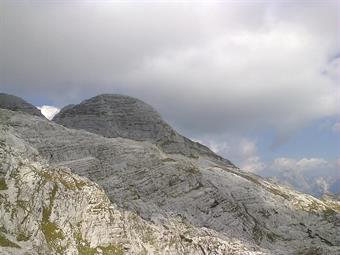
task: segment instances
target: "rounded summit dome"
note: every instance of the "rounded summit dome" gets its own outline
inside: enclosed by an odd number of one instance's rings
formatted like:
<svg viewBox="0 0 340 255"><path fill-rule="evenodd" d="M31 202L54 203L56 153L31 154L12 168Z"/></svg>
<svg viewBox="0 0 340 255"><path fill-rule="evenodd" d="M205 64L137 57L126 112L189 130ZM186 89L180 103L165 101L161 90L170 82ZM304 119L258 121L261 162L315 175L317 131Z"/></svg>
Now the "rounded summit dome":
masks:
<svg viewBox="0 0 340 255"><path fill-rule="evenodd" d="M16 111L24 112L29 114L38 116L43 117L43 116L39 109L27 102L21 98L13 95L2 93L0 93L0 108Z"/></svg>
<svg viewBox="0 0 340 255"><path fill-rule="evenodd" d="M68 106L63 109L54 117L54 121L67 127L78 129L82 129L108 137L122 137L137 140L154 140L163 136L171 129L162 119L158 112L151 107L151 106L140 100L132 97L114 94L102 94L84 101L77 105Z"/></svg>

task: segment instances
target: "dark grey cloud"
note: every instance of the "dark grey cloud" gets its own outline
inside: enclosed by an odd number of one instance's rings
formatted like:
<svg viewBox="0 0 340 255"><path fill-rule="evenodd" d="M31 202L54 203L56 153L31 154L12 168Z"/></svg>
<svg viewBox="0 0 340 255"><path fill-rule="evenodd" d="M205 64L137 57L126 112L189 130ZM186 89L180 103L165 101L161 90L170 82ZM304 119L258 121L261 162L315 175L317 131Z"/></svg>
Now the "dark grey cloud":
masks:
<svg viewBox="0 0 340 255"><path fill-rule="evenodd" d="M337 1L289 1L195 2L171 2L47 1L1 1L0 50L0 90L31 98L40 96L47 99L57 106L76 102L99 93L107 92L127 94L141 98L153 105L172 123L186 133L196 137L203 134L220 134L228 132L245 131L250 129L275 128L282 137L314 120L337 114L340 108L336 98L339 91L336 79L335 56L340 52L337 38L338 34Z"/></svg>

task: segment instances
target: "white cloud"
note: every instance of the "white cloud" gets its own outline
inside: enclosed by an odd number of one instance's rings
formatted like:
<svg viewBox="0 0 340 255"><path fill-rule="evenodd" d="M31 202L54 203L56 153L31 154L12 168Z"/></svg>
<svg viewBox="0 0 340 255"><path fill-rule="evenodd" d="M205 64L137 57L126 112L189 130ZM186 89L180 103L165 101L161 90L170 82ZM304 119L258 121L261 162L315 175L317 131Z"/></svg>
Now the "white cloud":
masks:
<svg viewBox="0 0 340 255"><path fill-rule="evenodd" d="M239 149L242 160L240 163L240 168L245 171L252 172L256 173L262 171L265 167L265 165L258 154L257 146L255 141L250 140L243 138L240 142Z"/></svg>
<svg viewBox="0 0 340 255"><path fill-rule="evenodd" d="M296 170L296 160L288 158L278 158L273 161L272 168L280 170Z"/></svg>
<svg viewBox="0 0 340 255"><path fill-rule="evenodd" d="M340 122L338 122L334 124L332 128L332 131L336 133L339 133L340 131Z"/></svg>
<svg viewBox="0 0 340 255"><path fill-rule="evenodd" d="M340 79L340 56L339 56L336 58L332 59L332 60L329 64L325 70L325 73L335 81L338 82Z"/></svg>
<svg viewBox="0 0 340 255"><path fill-rule="evenodd" d="M318 188L322 190L322 193L330 192L330 185L332 184L323 177L318 177L317 179L316 177L315 183Z"/></svg>
<svg viewBox="0 0 340 255"><path fill-rule="evenodd" d="M257 149L255 141L251 141L247 139L243 138L240 142L240 150L243 156L246 157L252 157L257 154Z"/></svg>
<svg viewBox="0 0 340 255"><path fill-rule="evenodd" d="M202 136L214 133L237 132L241 133L248 130L274 128L281 137L285 137L297 129L316 119L337 115L340 108L336 98L340 90L336 85L336 75L339 65L339 58L334 57L339 51L337 40L337 9L335 1L312 1L303 3L287 1L264 1L232 3L227 2L173 3L125 3L107 2L98 4L79 2L52 5L42 2L32 4L4 4L3 18L7 21L1 24L1 30L4 35L0 47L1 62L0 85L10 92L17 94L41 93L48 96L59 105L76 101L98 93L108 92L129 94L145 100L154 106L169 120L190 136Z"/></svg>
<svg viewBox="0 0 340 255"><path fill-rule="evenodd" d="M43 105L44 106L39 106L37 107L41 112L47 119L52 120L55 115L60 111L60 109L53 106Z"/></svg>
<svg viewBox="0 0 340 255"><path fill-rule="evenodd" d="M327 192L336 192L334 186L340 179L340 169L338 163L339 159L335 161L329 161L322 158L303 158L299 159L287 158L282 157L276 159L258 174L265 176L271 177L280 182L294 187L294 188L304 192L319 196Z"/></svg>
<svg viewBox="0 0 340 255"><path fill-rule="evenodd" d="M336 168L340 169L340 159L334 162L330 162L322 158L302 158L298 159L283 157L276 158L271 162L265 163L262 159L258 151L256 139L254 140L244 137L239 137L232 135L227 135L220 137L214 137L210 136L199 140L193 139L206 145L216 153L221 155L231 160L244 171L253 172L259 174L275 176L285 172L298 173L304 175L313 175L317 173L320 175L334 175ZM339 172L339 178L340 176L340 170Z"/></svg>
<svg viewBox="0 0 340 255"><path fill-rule="evenodd" d="M226 135L222 136L209 136L202 139L199 142L207 145L217 153L231 160L244 171L252 172L265 177L269 177L281 183L291 186L300 191L314 195L319 196L327 192L336 192L334 186L340 179L340 158L334 161L330 161L323 158L313 157L309 158L305 157L296 159L295 158L283 157L276 158L270 162L264 162L258 150L256 141L245 137L239 137L231 135Z"/></svg>
<svg viewBox="0 0 340 255"><path fill-rule="evenodd" d="M266 165L261 159L258 152L256 141L245 137L224 134L224 136L216 136L218 137L210 136L206 136L199 140L195 139L194 140L206 145L216 153L230 160L235 164L245 171L254 172L259 172L263 170Z"/></svg>
<svg viewBox="0 0 340 255"><path fill-rule="evenodd" d="M241 169L248 172L259 173L264 169L265 169L266 166L264 162L262 162L261 158L258 156L253 156L248 158L240 165Z"/></svg>
<svg viewBox="0 0 340 255"><path fill-rule="evenodd" d="M336 165L340 172L340 159L339 157L336 161Z"/></svg>
<svg viewBox="0 0 340 255"><path fill-rule="evenodd" d="M274 172L285 171L294 171L305 172L317 170L327 169L329 166L329 162L324 159L320 158L303 158L298 160L290 158L286 158L282 157L274 160L270 167Z"/></svg>
<svg viewBox="0 0 340 255"><path fill-rule="evenodd" d="M296 166L302 171L307 171L311 169L318 169L327 168L329 163L325 159L319 158L303 158L296 162Z"/></svg>

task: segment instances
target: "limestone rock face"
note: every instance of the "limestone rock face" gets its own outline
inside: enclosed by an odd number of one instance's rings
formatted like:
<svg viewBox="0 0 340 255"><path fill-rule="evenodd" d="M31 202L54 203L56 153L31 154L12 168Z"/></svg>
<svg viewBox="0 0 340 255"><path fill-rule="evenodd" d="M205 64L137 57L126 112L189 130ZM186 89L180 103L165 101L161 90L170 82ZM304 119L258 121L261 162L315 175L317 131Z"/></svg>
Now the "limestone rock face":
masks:
<svg viewBox="0 0 340 255"><path fill-rule="evenodd" d="M89 222L81 228L83 244L91 243L90 248L97 247L94 254L104 254L101 249L109 244L117 245L122 244L122 253L135 254L145 248L148 254L302 254L340 254L340 209L337 203L325 202L312 197L269 182L257 176L245 173L233 166L201 154L194 158L181 154L169 153L152 141L138 141L119 137L111 138L81 130L70 129L40 118L0 109L0 126L5 134L0 137L11 137L0 143L20 151L34 166L38 163L45 167L57 177L47 177L49 184L43 188L24 181L36 191L30 193L26 189L24 194L32 194L32 201L42 196L45 201L40 208L48 207L54 185L58 184L58 192L54 192L56 198L60 195L58 203L70 203L63 207L55 206L47 211L50 219L57 224L57 229L63 229L67 224L63 216L75 227L83 218L72 218L76 211L87 215L82 203L88 203L80 198L98 201L104 200L104 191L111 203L120 213L139 216L136 224L128 218L121 221L123 232L115 227L115 239L110 238L112 225L110 220L100 223L90 217ZM20 174L9 174L11 162L1 166L0 174L4 175L6 187L13 187L3 199L15 207L22 202L17 202L15 186L10 186ZM25 214L19 214L14 221L4 220L2 223L9 234L4 234L9 241L15 242L12 236L18 233L17 229L8 230L13 225L20 227L25 218ZM76 194L63 189L68 182L60 178L65 176L78 182L84 181L86 185L76 190ZM68 238L71 247L77 247L74 231L78 228L70 228ZM137 229L148 229L149 225L156 235L149 238ZM5 207L0 213L0 219L9 219L11 214ZM42 236L46 248L58 252L51 242ZM106 219L106 213L95 206L91 212L96 211L101 219ZM86 187L91 185L102 192L91 191L87 199ZM41 217L36 215L37 223L31 223L41 226ZM29 238L28 247L35 246ZM30 174L22 174L23 178L29 178ZM3 158L8 158L6 152L2 152ZM47 183L38 178L37 183ZM13 156L10 162L15 161L17 157ZM100 236L101 241L96 240L95 236ZM78 254L75 248L66 248L75 250L73 254ZM42 194L37 191L47 189ZM21 248L25 245L16 242ZM96 230L97 224L102 231ZM57 239L62 235L54 234Z"/></svg>
<svg viewBox="0 0 340 255"><path fill-rule="evenodd" d="M34 106L30 104L21 98L11 95L3 93L0 93L0 108L7 109L14 111L19 111L24 112L29 114L38 116L43 117L39 109L38 109Z"/></svg>
<svg viewBox="0 0 340 255"><path fill-rule="evenodd" d="M74 255L99 254L103 255L140 254L215 254L260 255L267 254L267 250L261 248L256 245L227 238L221 239L218 232L183 223L180 217L166 220L156 216L152 222L144 220L134 212L119 208L114 201L110 201L100 187L86 178L78 176L65 167L51 167L46 161L42 159L37 151L29 145L7 126L0 125L0 167L2 171L0 178L0 254L23 255L53 254Z"/></svg>
<svg viewBox="0 0 340 255"><path fill-rule="evenodd" d="M70 105L64 108L54 117L53 121L66 127L86 130L109 138L120 137L127 138L139 141L148 141L156 144L168 153L180 153L186 156L195 157L199 155L206 155L219 161L223 161L227 164L232 164L228 161L215 154L207 147L192 141L180 135L165 122L156 110L141 100L127 96L107 94L103 94L84 101L77 105Z"/></svg>

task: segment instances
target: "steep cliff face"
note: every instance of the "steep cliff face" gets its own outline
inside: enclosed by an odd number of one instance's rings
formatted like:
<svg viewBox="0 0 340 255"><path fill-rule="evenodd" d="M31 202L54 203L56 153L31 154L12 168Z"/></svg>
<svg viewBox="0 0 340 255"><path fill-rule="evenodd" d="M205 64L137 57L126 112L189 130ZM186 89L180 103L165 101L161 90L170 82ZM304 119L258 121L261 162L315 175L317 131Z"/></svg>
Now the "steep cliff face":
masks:
<svg viewBox="0 0 340 255"><path fill-rule="evenodd" d="M118 137L110 138L80 130L69 129L41 118L8 111L0 110L0 121L2 128L25 143L19 148L30 148L38 153L49 164L57 176L64 166L73 172L68 174L79 180L87 180L76 175L85 176L98 184L104 190L112 204L116 206L118 211L138 216L138 220L144 224L153 226L159 236L153 241L156 248L152 248L155 254L252 254L250 250L255 249L254 254L335 254L340 253L340 209L336 203L326 203L314 198L268 182L259 177L245 173L233 166L200 153L195 159L182 154L168 153L152 141L137 141ZM130 220L121 222L126 234L137 229L139 224L130 226ZM62 214L72 215L73 210L62 207L64 211L54 214L53 219L60 220ZM102 247L110 243L117 245L116 239L106 239L102 237L105 242L93 244ZM92 228L96 223L83 226L84 233L96 233ZM131 242L130 250L136 249L145 245ZM77 205L77 197L73 200L78 211L84 207ZM183 251L184 243L194 245ZM54 184L50 184L47 193L51 194ZM59 192L63 181L57 180ZM79 197L85 188L77 189ZM17 224L24 219L23 215L16 220ZM177 233L177 237L173 240L170 233ZM14 144L7 139L4 143L8 145ZM99 190L98 186L88 181L89 186L93 185ZM52 249L47 240L46 249ZM30 153L27 157L34 158L34 153ZM66 198L61 195L60 204ZM171 244L178 248L171 250ZM123 254L130 251L123 249ZM101 254L97 249L95 253Z"/></svg>
<svg viewBox="0 0 340 255"><path fill-rule="evenodd" d="M144 102L138 99L126 96L120 95L103 94L84 101L77 105L70 105L61 110L54 118L53 121L66 127L86 130L109 138L120 137L127 138L139 141L148 141L156 144L167 153L174 153L196 158L200 155L205 155L220 161L224 161L227 165L231 163L215 154L207 147L192 141L180 135L164 121L157 111Z"/></svg>
<svg viewBox="0 0 340 255"><path fill-rule="evenodd" d="M34 106L30 104L21 98L11 95L3 93L0 93L0 108L4 109L8 109L14 111L19 111L27 113L33 115L44 117L38 109Z"/></svg>

